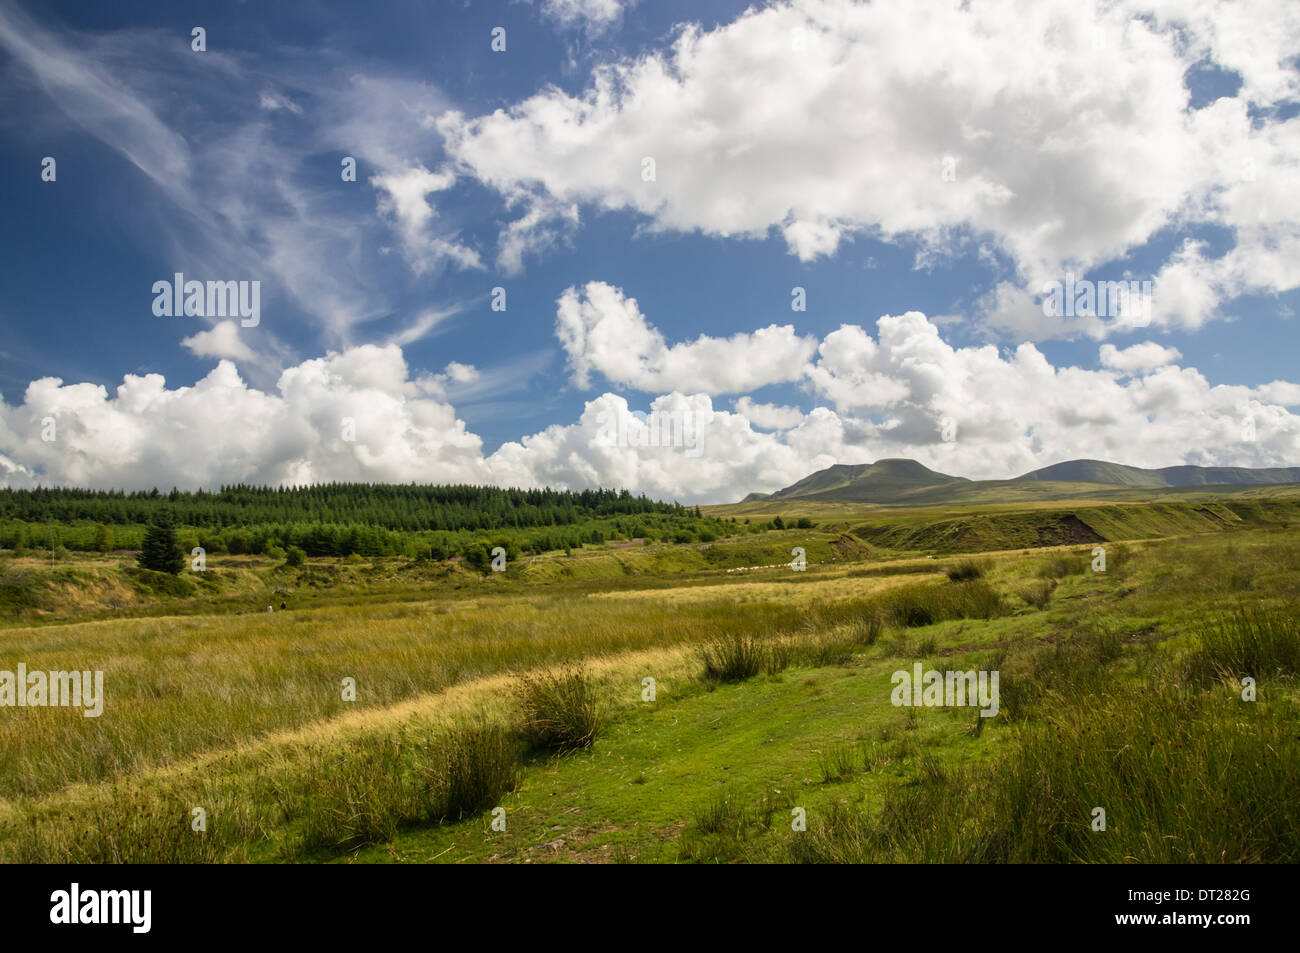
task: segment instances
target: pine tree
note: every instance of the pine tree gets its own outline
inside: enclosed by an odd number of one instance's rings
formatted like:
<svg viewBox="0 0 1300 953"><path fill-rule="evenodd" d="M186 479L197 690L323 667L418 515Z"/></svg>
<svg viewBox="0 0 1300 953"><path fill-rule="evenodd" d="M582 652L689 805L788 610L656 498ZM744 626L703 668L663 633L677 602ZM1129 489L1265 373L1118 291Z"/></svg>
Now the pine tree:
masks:
<svg viewBox="0 0 1300 953"><path fill-rule="evenodd" d="M137 556L137 563L145 569L172 574L179 574L184 566L184 558L177 540L175 530L169 520L152 523L145 532L141 551Z"/></svg>

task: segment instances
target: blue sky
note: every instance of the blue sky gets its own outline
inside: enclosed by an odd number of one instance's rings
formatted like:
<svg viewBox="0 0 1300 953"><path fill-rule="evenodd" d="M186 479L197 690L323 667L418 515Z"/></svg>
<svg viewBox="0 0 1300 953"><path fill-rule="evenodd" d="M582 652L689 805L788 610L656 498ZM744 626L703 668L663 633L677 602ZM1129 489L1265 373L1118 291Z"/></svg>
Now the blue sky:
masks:
<svg viewBox="0 0 1300 953"><path fill-rule="evenodd" d="M361 479L626 486L660 496L710 503L783 486L822 466L906 455L962 476L1003 477L1068 458L1094 456L1135 464L1300 464L1297 354L1300 26L1291 5L1262 2L1212 16L1170 4L988 3L972 9L807 0L767 5L570 0L500 3L250 4L0 3L1 118L0 481L142 486ZM261 282L261 311L255 328L210 316L157 317L151 287L179 271L191 280ZM1068 272L1080 279L1151 281L1149 317L1044 315L1042 290ZM699 450L601 438L600 419L648 411L702 428ZM340 178L345 156L357 160L357 181ZM506 311L492 311L493 288L506 289ZM804 288L806 311L791 310L793 288ZM55 180L42 180L43 158L55 158ZM206 50L192 49L193 27L204 28Z"/></svg>

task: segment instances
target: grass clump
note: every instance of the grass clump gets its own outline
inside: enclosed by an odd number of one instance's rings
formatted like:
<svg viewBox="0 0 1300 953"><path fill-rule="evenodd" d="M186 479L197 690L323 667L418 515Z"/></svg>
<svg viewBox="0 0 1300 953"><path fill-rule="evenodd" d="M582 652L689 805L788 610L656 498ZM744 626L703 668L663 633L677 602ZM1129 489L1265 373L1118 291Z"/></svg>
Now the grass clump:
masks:
<svg viewBox="0 0 1300 953"><path fill-rule="evenodd" d="M314 760L300 788L286 799L286 814L301 814L299 853L336 853L390 841L405 827L464 819L498 803L501 797L516 787L518 779L518 749L508 731L498 725L469 725L448 733L413 736L405 730L352 745L332 757Z"/></svg>
<svg viewBox="0 0 1300 953"><path fill-rule="evenodd" d="M1040 579L1060 579L1068 576L1081 574L1089 568L1091 564L1087 555L1080 553L1072 553L1058 552L1041 561L1036 568L1035 573Z"/></svg>
<svg viewBox="0 0 1300 953"><path fill-rule="evenodd" d="M1046 579L1039 579L1020 588L1018 595L1028 605L1039 610L1045 609L1051 599L1054 589L1054 580Z"/></svg>
<svg viewBox="0 0 1300 953"><path fill-rule="evenodd" d="M949 566L945 571L948 579L953 582L963 582L983 577L985 570L984 565L974 560L966 559Z"/></svg>
<svg viewBox="0 0 1300 953"><path fill-rule="evenodd" d="M730 634L717 637L698 648L697 653L703 665L702 679L709 684L740 682L764 673L774 675L788 666L793 659L793 652L783 644L773 643L769 644L746 634Z"/></svg>
<svg viewBox="0 0 1300 953"><path fill-rule="evenodd" d="M1008 614L1009 608L1003 595L982 578L945 585L924 584L901 587L886 594L878 602L886 618L895 625L905 628L921 627L948 620L973 618L990 619Z"/></svg>
<svg viewBox="0 0 1300 953"><path fill-rule="evenodd" d="M1297 633L1300 617L1293 609L1239 608L1204 625L1199 634L1199 644L1187 658L1187 670L1190 681L1199 684L1222 678L1293 676L1300 671L1300 637Z"/></svg>
<svg viewBox="0 0 1300 953"><path fill-rule="evenodd" d="M592 679L578 666L553 672L523 675L515 690L515 698L521 711L520 734L533 750L564 753L591 747L602 726L602 719Z"/></svg>
<svg viewBox="0 0 1300 953"><path fill-rule="evenodd" d="M819 763L824 783L832 783L852 779L857 772L858 764L858 752L852 747L843 743L833 745L819 754Z"/></svg>

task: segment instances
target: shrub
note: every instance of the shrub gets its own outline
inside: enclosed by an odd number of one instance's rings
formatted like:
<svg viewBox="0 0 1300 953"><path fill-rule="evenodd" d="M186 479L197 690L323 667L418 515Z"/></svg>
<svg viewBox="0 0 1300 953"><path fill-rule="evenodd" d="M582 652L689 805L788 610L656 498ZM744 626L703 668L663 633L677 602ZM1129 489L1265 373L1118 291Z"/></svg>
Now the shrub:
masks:
<svg viewBox="0 0 1300 953"><path fill-rule="evenodd" d="M303 565L306 557L304 550L296 546L289 546L285 552L285 565L292 567L297 567Z"/></svg>

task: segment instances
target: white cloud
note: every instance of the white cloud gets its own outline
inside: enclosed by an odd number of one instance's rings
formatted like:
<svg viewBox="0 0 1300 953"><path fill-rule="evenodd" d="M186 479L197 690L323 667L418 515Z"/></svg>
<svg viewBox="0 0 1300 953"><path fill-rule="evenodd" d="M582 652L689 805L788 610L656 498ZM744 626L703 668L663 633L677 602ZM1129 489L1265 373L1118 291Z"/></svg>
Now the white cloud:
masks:
<svg viewBox="0 0 1300 953"><path fill-rule="evenodd" d="M396 219L408 262L417 275L448 258L460 268L482 268L478 253L447 236L432 236L427 232L436 212L426 197L433 193L447 190L455 184L455 174L445 170L433 173L419 164L399 171L375 175L370 182L383 193L379 203L380 210Z"/></svg>
<svg viewBox="0 0 1300 953"><path fill-rule="evenodd" d="M845 429L844 443L862 447L864 459L907 455L944 472L980 478L1003 478L1068 458L1100 458L1149 468L1174 464L1264 466L1296 465L1300 458L1300 420L1282 406L1297 395L1293 385L1279 381L1261 388L1210 384L1198 370L1170 365L1179 352L1148 342L1122 350L1104 344L1100 370L1052 366L1033 344L1025 343L1003 355L993 346L953 348L920 312L880 317L875 338L856 325L844 326L826 337L808 379L812 390L830 401ZM1257 439L1243 441L1243 423L1248 416L1255 420ZM955 425L956 439L948 443L941 438L945 420Z"/></svg>
<svg viewBox="0 0 1300 953"><path fill-rule="evenodd" d="M1127 2L1103 4L1054 0L919 5L906 0L866 3L796 0L751 8L733 22L709 31L685 25L669 50L600 66L579 95L552 86L511 107L475 119L450 110L436 123L458 165L517 204L525 194L568 211L578 204L637 211L656 229L758 238L777 230L803 261L830 254L859 232L916 243L923 261L947 252L964 231L988 238L1017 264L1019 284L1033 294L1068 267L1080 274L1138 248L1166 227L1209 221L1237 231L1238 249L1210 271L1204 291L1181 301L1171 272L1156 303L1155 324L1197 324L1224 298L1247 291L1278 291L1300 286L1297 120L1253 123L1246 105L1271 105L1295 96L1298 80L1287 60L1300 48L1300 16L1289 0L1256 0L1227 13L1220 3ZM1241 97L1190 111L1184 76L1190 65L1209 55L1247 77ZM510 249L539 250L550 239L525 237L547 227L543 204L523 203L528 213L508 226ZM1053 322L1022 308L1019 319L1032 334L1105 336L1110 324ZM645 157L656 160L654 181L641 177Z"/></svg>
<svg viewBox="0 0 1300 953"><path fill-rule="evenodd" d="M216 324L209 331L202 331L182 340L181 344L193 352L196 356L252 362L257 360L257 356L240 337L239 327L232 321L224 321Z"/></svg>
<svg viewBox="0 0 1300 953"><path fill-rule="evenodd" d="M64 383L53 377L32 382L20 407L0 406L0 451L46 482L93 487L211 487L230 482L297 484L335 480L454 482L485 482L491 477L482 460L480 439L467 431L449 406L429 396L422 385L411 380L399 348L366 346L302 363L283 371L274 394L250 388L226 359L192 387L167 388L162 375L127 376L111 397L103 386ZM43 419L54 418L56 440L42 441ZM344 417L354 420L355 441L344 440Z"/></svg>
<svg viewBox="0 0 1300 953"><path fill-rule="evenodd" d="M227 359L193 386L169 389L160 375L128 376L112 395L102 386L46 378L30 383L20 406L0 405L0 485L67 484L92 487L211 486L236 482L295 484L336 480L618 487L685 502L725 502L755 490L775 490L834 463L860 463L887 457L912 457L940 471L978 478L1003 478L1065 459L1091 457L1150 467L1174 464L1280 466L1300 463L1300 418L1286 409L1300 404L1300 385L1280 380L1260 387L1211 385L1198 370L1157 363L1173 355L1147 342L1110 355L1122 368L1055 367L1030 343L1002 354L992 346L953 348L921 313L911 312L878 320L876 337L851 324L826 336L806 384L829 404L808 412L739 398L732 413L715 407L709 394L675 391L652 398L643 408L691 428L677 444L647 440L650 423L635 416L627 398L607 392L588 401L578 420L510 441L486 457L479 437L467 429L447 400L487 392L533 371L513 366L485 373L453 361L439 374L413 378L398 346L362 346L301 363L282 372L273 393L248 386ZM611 416L626 421L629 440L620 443L603 437ZM56 440L41 440L45 418L55 419ZM353 419L356 441L344 440L344 417ZM955 441L941 439L946 420L955 425ZM1254 422L1255 440L1244 440L1246 418Z"/></svg>
<svg viewBox="0 0 1300 953"><path fill-rule="evenodd" d="M542 0L541 5L542 14L564 28L582 27L591 35L596 35L618 24L622 17L624 7L632 5L624 0Z"/></svg>
<svg viewBox="0 0 1300 953"><path fill-rule="evenodd" d="M264 90L259 97L259 105L262 109L273 112L285 109L297 115L301 115L303 111L301 107L288 97L272 90Z"/></svg>
<svg viewBox="0 0 1300 953"><path fill-rule="evenodd" d="M744 417L754 425L764 429L777 430L784 430L792 428L803 422L805 414L796 407L780 406L769 403L758 403L745 396L736 400L734 406L736 413Z"/></svg>
<svg viewBox="0 0 1300 953"><path fill-rule="evenodd" d="M1180 360L1182 356L1176 348L1167 348L1153 342L1147 341L1120 350L1111 344L1103 344L1100 349L1099 356L1102 365L1130 375L1148 372Z"/></svg>
<svg viewBox="0 0 1300 953"><path fill-rule="evenodd" d="M725 339L702 335L692 342L667 345L662 334L643 317L636 300L625 296L622 289L594 280L580 290L570 286L560 297L557 309L556 333L568 356L576 385L583 388L591 387L593 374L598 373L611 383L658 394L676 390L714 394L748 392L768 384L799 379L816 346L815 339L797 337L792 326L773 325L748 333L739 333Z"/></svg>

